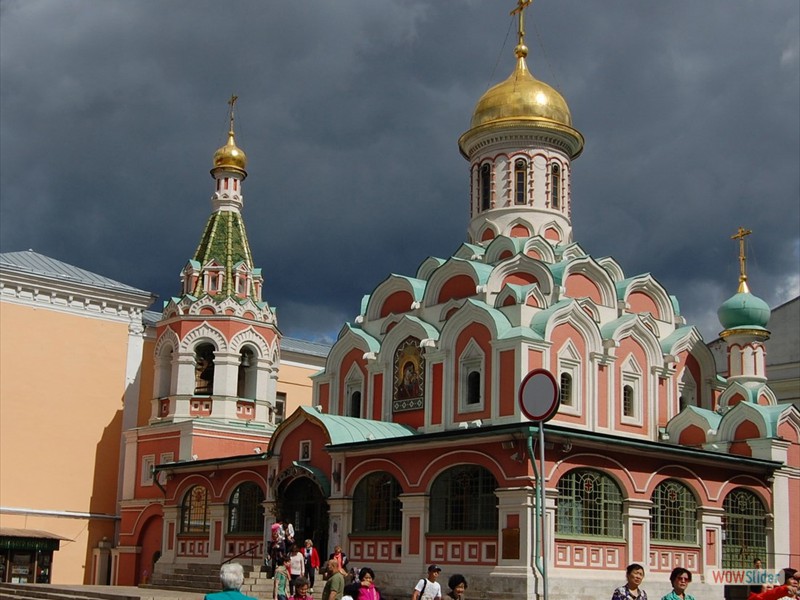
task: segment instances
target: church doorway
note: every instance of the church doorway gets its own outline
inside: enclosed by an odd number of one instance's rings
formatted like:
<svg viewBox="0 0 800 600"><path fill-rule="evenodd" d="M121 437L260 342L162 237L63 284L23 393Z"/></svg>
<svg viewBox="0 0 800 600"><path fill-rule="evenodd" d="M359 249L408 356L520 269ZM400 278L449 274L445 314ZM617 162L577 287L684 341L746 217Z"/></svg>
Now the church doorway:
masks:
<svg viewBox="0 0 800 600"><path fill-rule="evenodd" d="M318 484L311 478L307 476L300 476L286 482L279 491L279 512L281 519L285 522L290 522L294 525L296 542L301 548L305 539L311 539L322 561L328 556L328 523L329 507Z"/></svg>

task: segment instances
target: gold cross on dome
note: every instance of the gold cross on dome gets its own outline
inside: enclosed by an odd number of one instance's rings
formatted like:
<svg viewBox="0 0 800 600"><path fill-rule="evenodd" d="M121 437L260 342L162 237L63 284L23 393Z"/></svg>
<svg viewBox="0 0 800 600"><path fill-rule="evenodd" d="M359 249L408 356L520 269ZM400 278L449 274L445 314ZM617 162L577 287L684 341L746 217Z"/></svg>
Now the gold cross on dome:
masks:
<svg viewBox="0 0 800 600"><path fill-rule="evenodd" d="M229 104L230 108L229 112L230 126L230 132L233 132L234 128L234 106L237 100L238 100L238 96L232 94L230 98L227 103Z"/></svg>
<svg viewBox="0 0 800 600"><path fill-rule="evenodd" d="M740 265L739 286L738 293L748 293L749 289L747 285L745 242L745 238L753 232L740 226L735 234L730 238L739 241L739 261Z"/></svg>
<svg viewBox="0 0 800 600"><path fill-rule="evenodd" d="M531 4L533 0L517 0L517 7L511 11L510 16L518 15L518 44L522 46L524 38L524 10Z"/></svg>

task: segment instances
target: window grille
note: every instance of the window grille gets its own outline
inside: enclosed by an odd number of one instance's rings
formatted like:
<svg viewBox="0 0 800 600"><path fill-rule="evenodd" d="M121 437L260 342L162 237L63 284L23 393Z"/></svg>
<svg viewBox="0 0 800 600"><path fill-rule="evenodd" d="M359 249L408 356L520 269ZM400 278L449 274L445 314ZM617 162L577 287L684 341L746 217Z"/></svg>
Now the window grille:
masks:
<svg viewBox="0 0 800 600"><path fill-rule="evenodd" d="M253 482L244 482L234 490L229 503L228 524L228 532L238 534L248 533L259 534L263 533L264 519L264 505L265 496L260 486Z"/></svg>
<svg viewBox="0 0 800 600"><path fill-rule="evenodd" d="M632 385L625 385L623 388L623 415L627 417L633 417L635 414L634 395L634 391Z"/></svg>
<svg viewBox="0 0 800 600"><path fill-rule="evenodd" d="M558 164L553 164L551 168L551 206L556 209L560 207L561 186L560 175L560 168Z"/></svg>
<svg viewBox="0 0 800 600"><path fill-rule="evenodd" d="M430 501L430 532L471 532L482 531L496 533L498 524L497 499L495 493L497 482L493 475L485 468L474 465L461 465L447 470L438 476L432 485Z"/></svg>
<svg viewBox="0 0 800 600"><path fill-rule="evenodd" d="M387 472L377 472L367 476L358 483L353 495L353 531L360 533L367 532L400 533L402 528L402 520L401 503L399 496L402 490L397 480Z"/></svg>
<svg viewBox="0 0 800 600"><path fill-rule="evenodd" d="M562 477L558 484L558 498L556 520L556 532L562 534L622 538L622 494L618 485L608 476L600 472L589 470L573 470Z"/></svg>
<svg viewBox="0 0 800 600"><path fill-rule="evenodd" d="M480 196L481 210L488 210L490 207L490 199L491 183L490 174L491 176L490 167L488 164L484 164L481 168L480 175Z"/></svg>
<svg viewBox="0 0 800 600"><path fill-rule="evenodd" d="M692 493L686 485L674 480L667 480L658 485L655 489L652 496L652 506L650 510L651 522L651 538L656 541L677 542L697 544L697 503Z"/></svg>
<svg viewBox="0 0 800 600"><path fill-rule="evenodd" d="M199 485L191 488L184 497L181 509L181 518L180 533L209 533L208 506L208 495L205 487Z"/></svg>
<svg viewBox="0 0 800 600"><path fill-rule="evenodd" d="M559 395L560 403L565 406L572 406L572 378L571 374L565 372L560 375L560 386Z"/></svg>
<svg viewBox="0 0 800 600"><path fill-rule="evenodd" d="M767 555L766 532L766 512L763 502L753 493L748 490L739 488L734 490L727 495L723 503L724 514L723 519L723 529L725 534L722 546L722 568L730 569L741 568L752 568L754 559L758 558L765 559Z"/></svg>
<svg viewBox="0 0 800 600"><path fill-rule="evenodd" d="M521 205L526 203L527 173L527 165L525 161L520 159L515 162L515 203Z"/></svg>

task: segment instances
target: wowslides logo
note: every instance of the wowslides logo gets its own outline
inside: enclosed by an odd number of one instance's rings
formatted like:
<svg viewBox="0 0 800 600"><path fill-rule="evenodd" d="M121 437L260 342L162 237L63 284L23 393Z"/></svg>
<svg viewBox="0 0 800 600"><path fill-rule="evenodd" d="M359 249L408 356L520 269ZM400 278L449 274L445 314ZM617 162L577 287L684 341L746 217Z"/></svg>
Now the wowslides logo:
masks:
<svg viewBox="0 0 800 600"><path fill-rule="evenodd" d="M715 585L781 585L781 572L776 573L761 569L711 569L706 579L707 583Z"/></svg>

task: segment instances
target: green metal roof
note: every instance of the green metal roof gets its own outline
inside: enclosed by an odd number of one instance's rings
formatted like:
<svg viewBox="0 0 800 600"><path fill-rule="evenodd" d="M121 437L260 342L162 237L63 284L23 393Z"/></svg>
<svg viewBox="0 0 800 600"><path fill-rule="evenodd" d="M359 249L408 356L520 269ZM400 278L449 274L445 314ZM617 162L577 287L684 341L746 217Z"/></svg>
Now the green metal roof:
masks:
<svg viewBox="0 0 800 600"><path fill-rule="evenodd" d="M397 439L417 435L416 430L410 426L388 422L326 414L321 412L315 408L305 406L301 406L295 414L302 412L308 418L319 423L327 432L332 446L353 443Z"/></svg>

